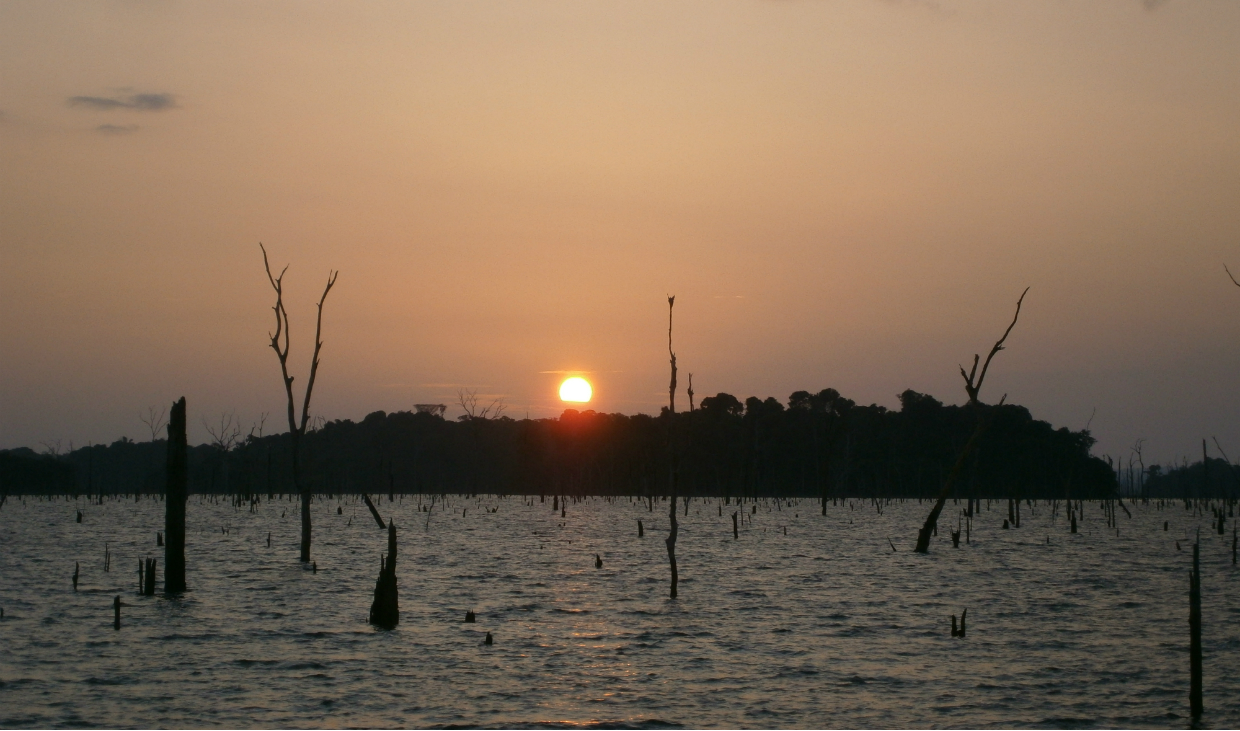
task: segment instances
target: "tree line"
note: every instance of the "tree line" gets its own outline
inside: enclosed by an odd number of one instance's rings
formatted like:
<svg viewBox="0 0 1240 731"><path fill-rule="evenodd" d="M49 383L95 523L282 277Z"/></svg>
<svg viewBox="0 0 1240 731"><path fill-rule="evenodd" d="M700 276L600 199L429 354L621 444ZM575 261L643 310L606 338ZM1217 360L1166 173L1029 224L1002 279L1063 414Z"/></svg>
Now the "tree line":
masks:
<svg viewBox="0 0 1240 731"><path fill-rule="evenodd" d="M250 497L299 492L298 487L317 493L469 493L656 496L666 494L673 453L681 496L773 497L935 497L976 425L975 405L945 405L929 395L906 389L896 411L877 405L861 406L830 388L818 392L796 391L783 403L774 398L741 400L725 392L706 398L691 412L625 415L568 409L558 418L520 420L463 416L454 422L429 413L375 411L359 422L335 420L300 434L299 486L293 483L292 438L285 433L189 447L189 491ZM1008 404L993 407L992 421L953 488L956 498L1097 499L1115 495L1117 475L1106 462L1089 454L1094 441L1087 430L1074 431L1034 419L1025 407ZM0 451L0 488L8 493L154 494L163 491L165 439L139 443L124 438L111 444L79 448L63 455L38 455L28 449ZM668 434L674 434L675 450L668 449Z"/></svg>

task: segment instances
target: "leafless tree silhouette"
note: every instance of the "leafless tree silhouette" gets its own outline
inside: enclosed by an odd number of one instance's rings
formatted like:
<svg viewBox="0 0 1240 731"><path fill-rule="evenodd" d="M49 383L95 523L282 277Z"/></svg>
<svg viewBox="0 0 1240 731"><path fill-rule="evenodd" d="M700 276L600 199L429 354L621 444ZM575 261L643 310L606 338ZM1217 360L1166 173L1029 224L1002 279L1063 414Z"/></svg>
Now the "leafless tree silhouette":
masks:
<svg viewBox="0 0 1240 731"><path fill-rule="evenodd" d="M992 359L998 352L1004 349L1003 345L1018 320L1023 300L1029 289L1028 286L1018 300L1013 320L999 340L995 343L984 362L979 375L978 370L980 356L976 354L970 372L966 373L962 365L959 370L965 382L965 389L968 396L968 405L976 411L978 420L976 429L963 449L947 478L934 507L919 532L917 541L914 551L928 554L930 538L946 501L960 474L967 459L975 450L991 419L991 409L980 402L978 397L985 377ZM1000 400L998 405L1002 405L1006 398L1006 393Z"/></svg>
<svg viewBox="0 0 1240 731"><path fill-rule="evenodd" d="M490 404L480 409L478 405L479 401L476 389L458 388L457 393L457 403L464 411L468 419L499 419L507 408L503 397L492 400Z"/></svg>
<svg viewBox="0 0 1240 731"><path fill-rule="evenodd" d="M205 416L200 417L201 422L211 438L211 445L222 452L229 452L239 443L241 431L240 422L235 417L235 412L221 413L218 425L214 426L208 422Z"/></svg>
<svg viewBox="0 0 1240 731"><path fill-rule="evenodd" d="M678 490L678 468L675 445L675 393L677 386L677 359L672 346L672 319L675 296L668 296L669 312L669 345L670 367L668 428L668 444L670 465L669 484L670 493L669 500L669 535L665 540L669 561L671 581L670 586L670 599L676 599L678 586L678 568L675 553L675 549L678 536L677 508Z"/></svg>
<svg viewBox="0 0 1240 731"><path fill-rule="evenodd" d="M260 242L267 277L276 295L274 309L276 327L274 333L269 333L270 345L277 355L287 398L287 413L291 443L291 459L293 483L300 496L301 506L301 525L300 561L310 562L311 532L310 502L313 498L308 485L302 483L299 471L299 452L301 440L305 433L309 417L309 406L320 360L319 355L323 344L321 338L322 311L325 300L336 280L338 272L330 270L323 293L317 305L317 314L315 343L309 376L303 399L300 424L297 419L293 389L293 377L289 375L287 363L289 351L290 326L287 311L283 302L283 277L287 269L287 264L278 277L273 276L265 249Z"/></svg>
<svg viewBox="0 0 1240 731"><path fill-rule="evenodd" d="M157 412L154 406L149 406L146 415L139 414L139 418L147 427L151 435L151 442L155 441L163 429L167 422L167 411L166 407Z"/></svg>

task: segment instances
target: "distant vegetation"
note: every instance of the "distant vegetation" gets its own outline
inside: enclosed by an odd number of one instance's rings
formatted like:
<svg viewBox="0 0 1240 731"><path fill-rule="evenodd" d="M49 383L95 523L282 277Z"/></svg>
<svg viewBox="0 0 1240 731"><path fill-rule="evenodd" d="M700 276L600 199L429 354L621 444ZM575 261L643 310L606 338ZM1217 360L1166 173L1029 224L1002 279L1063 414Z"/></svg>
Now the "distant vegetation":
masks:
<svg viewBox="0 0 1240 731"><path fill-rule="evenodd" d="M431 413L373 412L358 424L348 420L327 422L304 435L303 479L315 493L479 493L663 495L668 478L667 416L604 414L568 409L557 419L462 418L451 422ZM724 393L702 399L699 409L675 414L680 495L852 497L934 497L977 422L969 406L946 406L928 395L905 390L898 412L878 405L860 406L829 388L817 393L795 392L786 405L773 398L741 400ZM1058 430L1016 405L1003 405L969 464L955 497L1095 499L1115 495L1117 478L1106 462L1088 454L1094 441L1087 431ZM7 493L160 493L164 486L165 441L137 443L123 438L113 444L80 448L62 456L38 455L28 449L0 451L0 489ZM189 449L190 492L247 495L293 492L288 434L240 439L236 445L206 444ZM1145 482L1152 495L1182 496L1194 481L1189 474L1160 475ZM1211 494L1226 494L1229 464L1212 468Z"/></svg>

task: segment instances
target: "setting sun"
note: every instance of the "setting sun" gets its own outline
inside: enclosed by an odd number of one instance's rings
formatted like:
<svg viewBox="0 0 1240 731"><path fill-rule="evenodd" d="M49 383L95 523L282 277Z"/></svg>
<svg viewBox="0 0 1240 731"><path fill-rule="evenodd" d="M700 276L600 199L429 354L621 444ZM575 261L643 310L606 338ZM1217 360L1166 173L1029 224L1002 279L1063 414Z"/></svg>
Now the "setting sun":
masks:
<svg viewBox="0 0 1240 731"><path fill-rule="evenodd" d="M592 394L592 389L590 384L584 379L580 377L572 377L565 380L560 386L559 393L561 400L568 402L577 402L584 403L590 401Z"/></svg>

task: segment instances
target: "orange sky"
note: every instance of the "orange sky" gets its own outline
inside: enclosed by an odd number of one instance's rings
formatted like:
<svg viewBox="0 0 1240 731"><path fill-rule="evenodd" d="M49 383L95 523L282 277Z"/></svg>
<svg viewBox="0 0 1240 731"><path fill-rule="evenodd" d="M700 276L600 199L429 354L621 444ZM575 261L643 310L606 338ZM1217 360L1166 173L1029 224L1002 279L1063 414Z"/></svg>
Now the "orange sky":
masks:
<svg viewBox="0 0 1240 731"><path fill-rule="evenodd" d="M1201 437L1215 436L1240 457L1240 294L1222 270L1240 265L1240 2L1099 2L809 1L554 3L192 3L131 0L119 3L0 3L0 427L0 447L146 437L137 412L188 396L192 441L206 438L198 418L235 410L245 424L284 409L276 362L266 343L271 301L257 242L286 264L297 384L305 381L316 300L330 267L342 271L326 307L323 361L312 411L332 419L455 399L458 386L505 398L511 417L558 415L559 371L583 372L594 382L596 410L655 413L666 393L666 293L677 294L677 352L699 395L777 396L832 386L857 401L897 406L896 393L911 387L952 403L964 400L956 366L997 339L1022 288L1032 287L1008 350L997 358L982 398L1014 400L1054 423L1082 429L1093 411L1099 453L1124 454L1139 436L1158 460L1198 454Z"/></svg>

